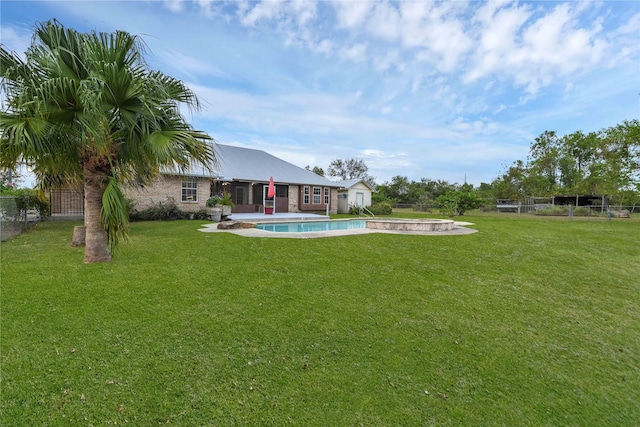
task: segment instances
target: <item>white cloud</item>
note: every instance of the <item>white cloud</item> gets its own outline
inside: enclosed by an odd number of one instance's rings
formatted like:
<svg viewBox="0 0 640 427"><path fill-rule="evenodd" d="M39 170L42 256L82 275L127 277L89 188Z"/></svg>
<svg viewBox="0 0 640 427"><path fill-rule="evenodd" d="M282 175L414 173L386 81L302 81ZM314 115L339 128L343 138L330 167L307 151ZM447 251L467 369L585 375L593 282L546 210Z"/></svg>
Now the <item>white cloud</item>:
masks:
<svg viewBox="0 0 640 427"><path fill-rule="evenodd" d="M399 51L394 49L386 52L384 55L373 57L373 62L375 69L379 72L383 72L389 69L394 68L402 68L402 65Z"/></svg>
<svg viewBox="0 0 640 427"><path fill-rule="evenodd" d="M2 42L4 48L17 54L23 59L25 59L24 54L31 44L32 33L31 29L7 25L2 25L0 28L0 39Z"/></svg>
<svg viewBox="0 0 640 427"><path fill-rule="evenodd" d="M179 70L188 76L191 77L198 75L220 76L225 74L222 70L210 63L205 59L189 56L183 52L172 50L167 50L162 52L162 60L167 63L169 67Z"/></svg>
<svg viewBox="0 0 640 427"><path fill-rule="evenodd" d="M464 24L459 15L462 11L459 7L464 7L463 2L446 2L438 4L431 2L404 2L400 4L402 17L402 41L404 46L410 48L421 47L419 59L428 61L442 72L448 72L454 70L472 46L471 40L465 32Z"/></svg>
<svg viewBox="0 0 640 427"><path fill-rule="evenodd" d="M360 43L349 46L345 46L339 49L338 53L341 59L345 60L349 60L355 62L363 62L367 60L367 45Z"/></svg>
<svg viewBox="0 0 640 427"><path fill-rule="evenodd" d="M211 17L215 15L214 8L214 0L196 0L196 3L199 7L200 12L204 14L207 17Z"/></svg>
<svg viewBox="0 0 640 427"><path fill-rule="evenodd" d="M499 72L508 60L508 56L517 48L520 28L526 22L530 15L529 7L525 6L506 9L499 9L500 4L493 2L489 2L478 10L475 18L481 25L479 45L475 52L473 60L475 63L465 77L466 81L471 82L493 73Z"/></svg>
<svg viewBox="0 0 640 427"><path fill-rule="evenodd" d="M291 12L299 26L303 27L310 22L316 17L317 9L316 3L308 0L294 0L291 4Z"/></svg>
<svg viewBox="0 0 640 427"><path fill-rule="evenodd" d="M370 13L374 3L367 1L345 1L331 2L335 9L337 17L337 22L336 27L344 29L356 29L362 26Z"/></svg>
<svg viewBox="0 0 640 427"><path fill-rule="evenodd" d="M394 41L398 39L401 31L402 24L398 10L386 2L377 2L368 17L367 28L368 33L383 40L390 41Z"/></svg>
<svg viewBox="0 0 640 427"><path fill-rule="evenodd" d="M184 9L184 0L164 0L163 3L166 8L172 12L177 13L181 13Z"/></svg>
<svg viewBox="0 0 640 427"><path fill-rule="evenodd" d="M479 23L480 44L472 57L470 69L464 76L464 81L470 83L482 78L498 74L511 77L517 86L525 87L525 94L520 98L524 102L535 97L542 88L550 85L559 78L564 78L577 73L583 73L600 66L609 47L608 43L601 35L602 27L600 19L596 19L591 25L585 25L580 19L581 15L590 5L569 3L560 3L550 10L533 10L529 5L487 3L476 11L475 21Z"/></svg>
<svg viewBox="0 0 640 427"><path fill-rule="evenodd" d="M285 3L278 1L262 1L255 4L252 8L248 8L245 13L240 13L240 22L246 26L254 26L259 20L269 20L274 19L280 16L284 8Z"/></svg>

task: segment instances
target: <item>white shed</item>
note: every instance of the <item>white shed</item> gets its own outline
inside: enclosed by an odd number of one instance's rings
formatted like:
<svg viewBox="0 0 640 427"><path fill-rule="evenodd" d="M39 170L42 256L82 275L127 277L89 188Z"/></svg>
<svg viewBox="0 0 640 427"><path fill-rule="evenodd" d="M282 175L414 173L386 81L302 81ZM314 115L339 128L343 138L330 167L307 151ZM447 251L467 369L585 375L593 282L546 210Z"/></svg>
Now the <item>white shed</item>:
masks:
<svg viewBox="0 0 640 427"><path fill-rule="evenodd" d="M353 179L351 180L340 181L336 183L341 186L338 191L338 213L348 213L351 206L367 207L372 205L372 193L376 189L364 179Z"/></svg>

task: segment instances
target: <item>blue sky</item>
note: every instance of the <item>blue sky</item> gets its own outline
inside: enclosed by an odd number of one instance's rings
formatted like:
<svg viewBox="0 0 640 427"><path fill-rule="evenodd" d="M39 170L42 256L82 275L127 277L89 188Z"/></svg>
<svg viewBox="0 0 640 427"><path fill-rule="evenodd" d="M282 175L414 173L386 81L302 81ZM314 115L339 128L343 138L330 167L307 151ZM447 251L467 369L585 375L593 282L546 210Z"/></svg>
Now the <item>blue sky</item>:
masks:
<svg viewBox="0 0 640 427"><path fill-rule="evenodd" d="M627 120L640 118L640 1L533 2L391 1L178 1L4 1L0 2L1 41L5 48L23 53L29 45L35 22L56 18L66 26L82 31L125 31L140 36L148 47L148 65L186 82L202 100L204 110L186 115L190 122L222 143L261 149L297 165L327 167L333 159L359 158L365 162L378 184L400 175L416 181L424 178L473 183L490 182L517 159L525 159L532 140L547 129L564 134L576 131L595 131Z"/></svg>

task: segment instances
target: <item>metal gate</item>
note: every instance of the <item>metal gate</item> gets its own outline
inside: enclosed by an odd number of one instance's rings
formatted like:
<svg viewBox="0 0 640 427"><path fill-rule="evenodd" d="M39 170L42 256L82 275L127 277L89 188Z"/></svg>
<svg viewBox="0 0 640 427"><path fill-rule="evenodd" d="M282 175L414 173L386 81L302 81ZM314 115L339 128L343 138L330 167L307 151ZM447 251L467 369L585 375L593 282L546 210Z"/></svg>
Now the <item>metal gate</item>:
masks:
<svg viewBox="0 0 640 427"><path fill-rule="evenodd" d="M75 217L84 215L84 194L83 190L59 189L53 189L50 191L51 217L58 216Z"/></svg>

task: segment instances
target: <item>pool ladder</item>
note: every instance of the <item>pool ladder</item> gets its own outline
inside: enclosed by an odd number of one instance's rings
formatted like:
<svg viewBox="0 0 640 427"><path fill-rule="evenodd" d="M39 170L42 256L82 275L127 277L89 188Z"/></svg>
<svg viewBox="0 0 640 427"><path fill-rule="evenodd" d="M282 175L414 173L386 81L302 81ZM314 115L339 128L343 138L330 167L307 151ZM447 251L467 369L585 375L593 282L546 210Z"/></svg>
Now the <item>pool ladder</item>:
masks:
<svg viewBox="0 0 640 427"><path fill-rule="evenodd" d="M375 217L375 216L370 210L363 206L361 206L359 216L364 216L362 215L369 217L367 216Z"/></svg>

